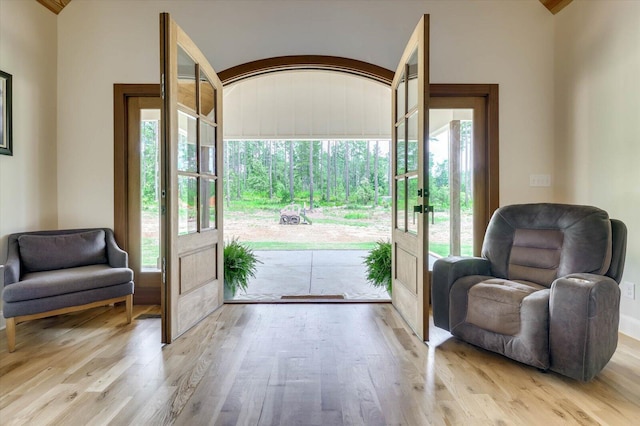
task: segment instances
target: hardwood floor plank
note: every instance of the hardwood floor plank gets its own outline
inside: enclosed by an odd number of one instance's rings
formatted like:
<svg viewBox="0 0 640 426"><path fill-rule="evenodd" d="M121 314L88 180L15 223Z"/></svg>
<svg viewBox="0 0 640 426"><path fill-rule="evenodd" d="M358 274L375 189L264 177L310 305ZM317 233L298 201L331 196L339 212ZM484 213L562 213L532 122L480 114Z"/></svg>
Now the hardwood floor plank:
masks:
<svg viewBox="0 0 640 426"><path fill-rule="evenodd" d="M124 307L107 307L18 324L18 348L13 354L6 351L6 337L0 337L0 423L10 425L36 424L41 425L206 425L416 425L521 424L632 425L640 416L640 342L621 335L617 350L608 366L590 383L581 383L553 373L545 373L454 339L447 332L433 327L429 344L417 340L391 305L380 304L224 305L171 345L161 346L159 319L135 319L139 314L159 312L157 307L134 307L134 321L128 325L124 321Z"/></svg>

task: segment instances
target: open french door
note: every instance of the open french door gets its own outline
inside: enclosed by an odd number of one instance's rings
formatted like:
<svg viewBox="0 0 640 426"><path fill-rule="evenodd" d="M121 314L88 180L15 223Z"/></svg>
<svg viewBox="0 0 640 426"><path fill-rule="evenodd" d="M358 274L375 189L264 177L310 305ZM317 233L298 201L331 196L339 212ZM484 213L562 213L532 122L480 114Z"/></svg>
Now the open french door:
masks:
<svg viewBox="0 0 640 426"><path fill-rule="evenodd" d="M393 225L392 230L392 272L393 282L392 301L394 306L417 335L424 340L428 340L430 283L430 276L428 272L428 232L429 192L428 188L429 130L428 116L429 108L429 15L423 15L409 40L396 71L392 85L392 115L393 119L392 140L392 173L393 177L392 194Z"/></svg>
<svg viewBox="0 0 640 426"><path fill-rule="evenodd" d="M183 30L164 12L160 16L160 58L163 105L162 110L162 190L162 282L163 342L170 343L218 307L223 302L223 237L222 228L222 161L222 84L206 58Z"/></svg>

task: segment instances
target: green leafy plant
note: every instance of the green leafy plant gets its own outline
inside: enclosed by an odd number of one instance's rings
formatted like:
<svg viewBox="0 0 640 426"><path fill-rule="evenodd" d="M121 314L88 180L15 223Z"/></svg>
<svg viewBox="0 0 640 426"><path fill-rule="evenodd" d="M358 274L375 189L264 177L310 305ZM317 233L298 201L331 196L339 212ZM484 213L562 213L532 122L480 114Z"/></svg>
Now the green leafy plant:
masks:
<svg viewBox="0 0 640 426"><path fill-rule="evenodd" d="M364 263L366 267L366 279L375 287L384 287L390 295L392 292L392 257L391 244L390 242L378 241L375 247L369 251L368 255L364 259Z"/></svg>
<svg viewBox="0 0 640 426"><path fill-rule="evenodd" d="M254 279L258 263L262 263L257 257L251 248L239 242L237 237L225 243L224 252L224 285L229 291L232 298L239 289L243 291L247 291L249 279L253 277Z"/></svg>

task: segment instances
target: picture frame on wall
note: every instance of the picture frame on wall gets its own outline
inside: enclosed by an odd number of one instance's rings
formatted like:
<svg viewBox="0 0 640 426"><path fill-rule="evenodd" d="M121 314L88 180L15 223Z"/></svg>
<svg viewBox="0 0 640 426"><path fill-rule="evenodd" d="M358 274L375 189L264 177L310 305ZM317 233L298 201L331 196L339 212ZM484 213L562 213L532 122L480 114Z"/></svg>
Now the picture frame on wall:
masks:
<svg viewBox="0 0 640 426"><path fill-rule="evenodd" d="M0 154L12 156L13 155L12 134L12 75L4 72L0 70Z"/></svg>

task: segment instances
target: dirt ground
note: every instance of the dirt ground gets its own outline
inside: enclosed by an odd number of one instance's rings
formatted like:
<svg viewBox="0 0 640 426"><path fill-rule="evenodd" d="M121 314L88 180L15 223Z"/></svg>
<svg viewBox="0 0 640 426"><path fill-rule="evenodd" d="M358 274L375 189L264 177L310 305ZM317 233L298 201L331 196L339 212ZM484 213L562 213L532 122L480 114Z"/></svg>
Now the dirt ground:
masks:
<svg viewBox="0 0 640 426"><path fill-rule="evenodd" d="M326 212L321 209L317 209L307 215L313 221L313 225L280 225L278 214L267 212L256 213L249 216L239 215L234 212L225 212L224 225L225 238L238 237L241 241L256 242L325 243L329 242L344 243L362 243L391 240L391 212L376 211L371 218L346 220L342 218L349 210L338 211L332 210ZM439 214L437 212L435 224L429 224L430 230L430 241L439 243L449 243L449 223L438 219ZM461 241L472 241L472 216L463 216ZM326 224L323 219L332 221ZM331 220L339 217L339 220Z"/></svg>
<svg viewBox="0 0 640 426"><path fill-rule="evenodd" d="M391 223L390 214L376 212L371 219L342 220L350 223L323 223L322 219L331 219L333 215L325 214L321 208L307 214L314 224L284 225L279 224L279 215L268 212L254 214L250 216L239 215L234 212L225 213L224 222L225 239L237 237L242 241L261 242L325 243L329 242L346 243L371 242L390 239L390 227Z"/></svg>

